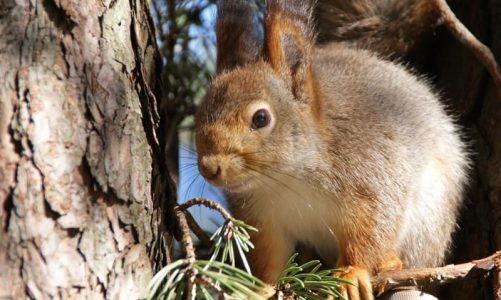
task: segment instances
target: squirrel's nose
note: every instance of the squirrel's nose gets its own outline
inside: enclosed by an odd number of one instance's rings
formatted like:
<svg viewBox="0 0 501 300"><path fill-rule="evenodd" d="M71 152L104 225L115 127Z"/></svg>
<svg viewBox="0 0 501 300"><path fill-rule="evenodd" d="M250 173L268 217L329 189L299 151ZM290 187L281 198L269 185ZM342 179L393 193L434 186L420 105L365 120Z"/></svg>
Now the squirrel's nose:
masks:
<svg viewBox="0 0 501 300"><path fill-rule="evenodd" d="M200 160L199 167L200 171L203 176L210 180L217 180L221 176L222 170L218 160L216 157L204 157Z"/></svg>
<svg viewBox="0 0 501 300"><path fill-rule="evenodd" d="M207 175L208 177L208 179L215 180L220 176L221 172L221 167L219 166L213 166L215 167L211 169Z"/></svg>

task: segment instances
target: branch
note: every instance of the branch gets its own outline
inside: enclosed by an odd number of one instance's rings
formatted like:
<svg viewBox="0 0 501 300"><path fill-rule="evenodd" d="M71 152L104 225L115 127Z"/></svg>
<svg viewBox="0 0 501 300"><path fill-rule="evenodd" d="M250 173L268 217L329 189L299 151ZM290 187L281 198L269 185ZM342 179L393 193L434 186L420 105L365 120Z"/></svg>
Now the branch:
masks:
<svg viewBox="0 0 501 300"><path fill-rule="evenodd" d="M212 279L207 277L208 276L199 276L195 279L195 283L202 285L207 286L213 289L218 295L219 299L227 299L226 295L227 296L228 296L220 286L214 283Z"/></svg>
<svg viewBox="0 0 501 300"><path fill-rule="evenodd" d="M446 27L457 40L470 50L479 61L487 70L493 79L498 96L501 97L501 71L491 50L477 39L461 22L452 11L445 0L435 0L435 3Z"/></svg>
<svg viewBox="0 0 501 300"><path fill-rule="evenodd" d="M205 198L194 198L192 199L187 201L179 205L178 208L180 210L186 210L190 207L196 205L201 205L217 211L222 215L226 222L227 221L233 218L231 216L220 204Z"/></svg>
<svg viewBox="0 0 501 300"><path fill-rule="evenodd" d="M182 236L181 241L182 247L184 251L187 262L187 276L188 280L186 290L187 294L186 299L190 300L195 298L196 292L194 283L195 283L196 274L193 271L193 267L196 258L193 243L190 232L190 228L189 228L185 213L177 208L175 208L175 213L181 232Z"/></svg>
<svg viewBox="0 0 501 300"><path fill-rule="evenodd" d="M454 265L453 264L442 267L434 268L427 268L387 271L376 275L372 280L372 287L378 296L385 292L393 289L397 287L408 286L417 286L423 288L441 285L459 280L475 278L486 274L496 269L499 270L501 259L501 251L498 251L490 256L485 258L462 264ZM501 292L498 290L494 292Z"/></svg>
<svg viewBox="0 0 501 300"><path fill-rule="evenodd" d="M187 222L188 227L191 229L200 240L205 247L210 248L212 243L207 235L194 219L190 212L187 210L191 207L197 205L204 206L211 209L218 211L223 217L227 222L233 218L231 216L220 204L205 198L193 198L177 206L176 209L177 210L184 213L184 217Z"/></svg>
<svg viewBox="0 0 501 300"><path fill-rule="evenodd" d="M188 224L192 231L198 238L202 244L206 249L210 249L212 245L212 243L209 237L196 221L192 215L188 210L183 210L184 213Z"/></svg>

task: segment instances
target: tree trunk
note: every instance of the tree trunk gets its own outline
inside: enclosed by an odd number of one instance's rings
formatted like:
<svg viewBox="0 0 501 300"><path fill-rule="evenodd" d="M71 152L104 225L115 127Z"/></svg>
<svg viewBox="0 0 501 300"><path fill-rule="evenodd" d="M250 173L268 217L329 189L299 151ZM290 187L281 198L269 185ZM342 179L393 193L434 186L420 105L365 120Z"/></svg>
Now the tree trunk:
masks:
<svg viewBox="0 0 501 300"><path fill-rule="evenodd" d="M170 201L174 201L173 190L156 136L159 120L157 112L159 58L155 43L154 29L147 0L0 0L0 298L12 299L37 298L138 299L155 270L169 259L166 246L170 241L166 230Z"/></svg>

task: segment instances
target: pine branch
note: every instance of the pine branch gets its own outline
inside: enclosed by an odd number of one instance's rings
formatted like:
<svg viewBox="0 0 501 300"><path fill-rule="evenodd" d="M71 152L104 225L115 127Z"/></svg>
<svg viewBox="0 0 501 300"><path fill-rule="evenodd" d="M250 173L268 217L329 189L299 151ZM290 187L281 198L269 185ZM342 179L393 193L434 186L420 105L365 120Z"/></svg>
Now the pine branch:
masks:
<svg viewBox="0 0 501 300"><path fill-rule="evenodd" d="M187 285L186 289L187 293L186 299L195 299L196 290L194 285L196 276L195 272L193 271L193 267L195 263L195 252L187 220L185 214L176 208L175 213L182 234L182 238L181 242L183 250L184 250L187 263L186 269L187 281Z"/></svg>
<svg viewBox="0 0 501 300"><path fill-rule="evenodd" d="M210 249L212 243L209 237L203 229L201 228L192 215L188 210L184 210L185 216L188 224L193 233L196 235L202 244L204 248L209 249Z"/></svg>
<svg viewBox="0 0 501 300"><path fill-rule="evenodd" d="M180 210L186 210L191 207L197 205L205 206L205 207L218 211L226 221L233 218L231 216L219 203L210 200L206 198L194 198L192 199L187 201L179 205L178 208Z"/></svg>
<svg viewBox="0 0 501 300"><path fill-rule="evenodd" d="M334 299L343 298L339 290L342 284L354 284L334 274L342 274L344 271L340 269L321 269L322 264L317 260L313 260L301 265L294 261L298 254L296 253L290 258L285 267L279 276L278 285L276 288L276 299L293 299L297 300L318 299Z"/></svg>
<svg viewBox="0 0 501 300"><path fill-rule="evenodd" d="M216 203L203 198L196 198L174 208L175 214L181 235L181 244L185 257L166 266L155 275L150 282L146 299L177 299L184 295L184 299L214 299L212 295L216 293L220 299L254 299L259 300L270 293L271 288L250 273L250 269L246 260L245 255L253 246L250 240L250 236L247 231L256 229L238 220L233 219L223 207ZM190 230L202 231L198 224L192 218L187 209L194 205L201 205L218 210L226 219L225 223L214 234L209 241L213 243L211 260L197 260ZM236 268L236 251L246 267L247 272Z"/></svg>

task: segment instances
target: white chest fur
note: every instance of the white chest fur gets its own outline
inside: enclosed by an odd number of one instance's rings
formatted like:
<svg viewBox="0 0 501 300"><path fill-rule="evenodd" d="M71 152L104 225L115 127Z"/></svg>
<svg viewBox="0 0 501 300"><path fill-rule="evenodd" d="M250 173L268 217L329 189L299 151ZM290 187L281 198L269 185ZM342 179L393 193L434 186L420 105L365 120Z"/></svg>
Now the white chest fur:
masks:
<svg viewBox="0 0 501 300"><path fill-rule="evenodd" d="M330 264L334 264L337 256L337 241L334 229L335 220L339 220L340 208L336 203L334 196L320 191L309 185L296 179L281 176L275 180L268 181L266 185L253 189L251 196L244 205L250 209L249 213L257 220L273 228L277 234L285 236L287 242L294 244L301 242L314 248L321 257Z"/></svg>

